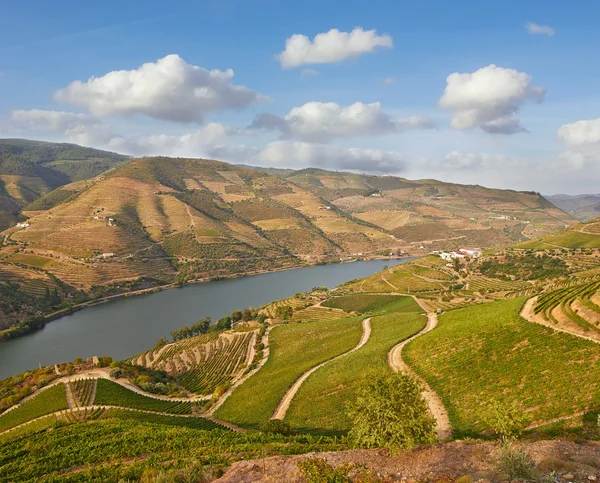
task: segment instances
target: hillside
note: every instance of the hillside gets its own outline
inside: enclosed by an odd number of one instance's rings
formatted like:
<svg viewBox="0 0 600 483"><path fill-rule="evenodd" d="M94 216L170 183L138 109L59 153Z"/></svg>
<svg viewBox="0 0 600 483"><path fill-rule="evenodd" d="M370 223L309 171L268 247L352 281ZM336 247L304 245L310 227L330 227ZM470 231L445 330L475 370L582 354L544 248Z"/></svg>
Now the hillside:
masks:
<svg viewBox="0 0 600 483"><path fill-rule="evenodd" d="M488 441L495 431L490 415L492 403L518 412L523 444L518 446L530 456L524 463L532 474L561 481L591 481L599 468L597 463L600 365L600 218L532 242L491 250L478 258L457 258L453 263L432 254L329 290L319 288L240 313L241 321L231 329L232 317L226 317L210 328L206 320L173 332L174 342L161 341L156 347L119 363L103 357L98 368L88 361L43 368L0 382L0 462L15 481L39 478L42 474L61 475L78 482L90 479L156 481L158 468L172 475L198 475L190 457L202 462L206 482L216 480L228 466L222 481L303 481L296 464L319 451L331 464L349 461L370 467L385 476L365 481L392 481L384 475L415 477L439 475L449 482L461 477L505 481L499 459L503 447ZM347 403L357 399L361 380L376 372L406 371L421 381L421 395L436 423L439 441L470 439L394 453L352 449L347 433L353 424L346 411ZM62 441L60 457L48 464L29 449ZM289 425L291 434L272 434L265 423L281 420ZM175 186L176 180L161 173L162 186ZM124 442L128 450L114 450ZM550 243L560 237L562 245Z"/></svg>
<svg viewBox="0 0 600 483"><path fill-rule="evenodd" d="M133 160L92 179L68 183L30 203L22 213L29 217L25 226L14 226L2 232L3 245L0 249L0 269L10 273L11 285L1 286L0 324L5 328L20 321L24 331L33 323L24 321L86 300L170 284L293 267L308 264L396 254L421 255L436 249L456 249L465 245L488 247L505 245L562 229L573 220L536 193L524 193L450 184L430 180L410 181L394 177L380 177L309 169L300 171L253 169L216 161L156 157ZM81 174L63 167L77 165L77 160L43 163L51 155L29 154L33 166L63 166L61 182ZM29 301L21 295L30 289L30 279L45 279L37 298ZM66 157L83 156L87 151L68 146ZM48 148L56 158L55 144ZM54 294L49 301L46 286ZM23 332L17 327L10 336Z"/></svg>
<svg viewBox="0 0 600 483"><path fill-rule="evenodd" d="M0 231L25 218L18 214L23 208L33 210L47 208L69 198L71 193L67 191L54 192L42 202L38 201L53 190L69 183L92 178L125 160L126 156L71 144L61 143L52 143L19 139L0 139Z"/></svg>
<svg viewBox="0 0 600 483"><path fill-rule="evenodd" d="M561 194L546 196L546 198L558 207L566 212L571 214L576 218L582 221L587 221L598 216L600 213L600 194L567 195Z"/></svg>

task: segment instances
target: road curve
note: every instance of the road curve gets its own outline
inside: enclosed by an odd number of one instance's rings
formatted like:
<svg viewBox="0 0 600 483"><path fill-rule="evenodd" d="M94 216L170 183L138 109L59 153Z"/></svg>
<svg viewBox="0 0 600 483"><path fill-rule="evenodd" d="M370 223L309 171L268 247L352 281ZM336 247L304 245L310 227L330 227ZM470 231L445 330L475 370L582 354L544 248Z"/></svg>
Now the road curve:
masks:
<svg viewBox="0 0 600 483"><path fill-rule="evenodd" d="M432 311L427 314L427 323L424 329L393 347L388 353L388 362L393 371L397 372L401 371L411 375L419 381L424 388L422 395L427 403L431 414L436 421L436 431L440 440L444 440L449 439L452 435L452 429L447 411L436 392L431 389L427 382L415 373L405 362L402 357L402 351L407 344L416 338L434 329L437 325L437 315ZM420 300L414 299L421 305Z"/></svg>
<svg viewBox="0 0 600 483"><path fill-rule="evenodd" d="M354 348L344 353L319 364L310 369L300 376L288 390L281 400L270 419L276 419L283 420L285 417L292 400L302 385L308 378L309 376L322 367L333 361L345 356L358 350L364 346L369 340L371 332L371 318L367 318L362 321L363 333L360 341Z"/></svg>
<svg viewBox="0 0 600 483"><path fill-rule="evenodd" d="M565 327L560 327L549 321L544 320L540 314L535 314L534 308L538 298L536 295L535 297L528 299L525 303L520 313L521 317L530 322L545 326L555 331L564 333L599 344L600 344L600 340L569 330Z"/></svg>

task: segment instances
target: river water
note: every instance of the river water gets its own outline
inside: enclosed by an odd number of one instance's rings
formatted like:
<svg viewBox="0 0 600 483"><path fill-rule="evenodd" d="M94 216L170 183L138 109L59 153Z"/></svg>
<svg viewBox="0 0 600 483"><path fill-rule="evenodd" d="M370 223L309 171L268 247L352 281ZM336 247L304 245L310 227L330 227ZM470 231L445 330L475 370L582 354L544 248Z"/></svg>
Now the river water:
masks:
<svg viewBox="0 0 600 483"><path fill-rule="evenodd" d="M43 365L73 360L77 357L86 357L109 355L117 359L126 358L153 347L160 337L169 338L171 331L210 316L214 321L236 310L252 306L257 307L269 302L307 291L316 286L325 286L332 288L346 281L371 275L383 269L387 265L391 266L408 260L376 260L308 267L285 271L191 285L139 296L120 299L81 310L48 323L45 328L16 339L0 342L0 379Z"/></svg>

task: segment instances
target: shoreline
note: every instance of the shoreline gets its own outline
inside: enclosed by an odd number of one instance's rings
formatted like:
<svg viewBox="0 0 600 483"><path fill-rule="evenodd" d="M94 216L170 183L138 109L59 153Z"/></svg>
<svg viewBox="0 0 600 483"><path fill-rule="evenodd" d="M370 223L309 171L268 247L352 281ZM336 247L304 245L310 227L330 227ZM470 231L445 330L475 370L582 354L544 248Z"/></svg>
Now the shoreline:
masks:
<svg viewBox="0 0 600 483"><path fill-rule="evenodd" d="M124 298L135 297L167 290L205 283L242 278L259 275L263 275L312 267L354 263L361 261L390 260L409 260L419 258L418 256L412 256L399 257L375 256L358 259L344 261L325 263L313 263L291 267L256 271L237 274L231 274L213 278L205 278L189 281L182 284L172 283L144 289L107 296L78 304L72 307L46 315L40 325L15 337L0 339L0 346L4 342L22 337L42 329L49 323L82 310L114 301Z"/></svg>

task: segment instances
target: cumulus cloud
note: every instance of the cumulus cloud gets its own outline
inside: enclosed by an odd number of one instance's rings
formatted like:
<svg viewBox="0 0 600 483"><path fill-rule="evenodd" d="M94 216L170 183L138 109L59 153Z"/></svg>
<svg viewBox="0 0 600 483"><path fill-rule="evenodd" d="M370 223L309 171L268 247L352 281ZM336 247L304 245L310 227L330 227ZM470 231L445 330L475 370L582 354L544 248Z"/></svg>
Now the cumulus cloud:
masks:
<svg viewBox="0 0 600 483"><path fill-rule="evenodd" d="M256 157L259 163L274 167L289 167L294 168L315 167L338 170L352 170L382 173L398 173L404 170L410 159L407 155L400 152L341 147L337 146L299 142L274 141L268 144Z"/></svg>
<svg viewBox="0 0 600 483"><path fill-rule="evenodd" d="M286 40L285 50L276 57L284 69L292 68L307 64L326 64L339 62L349 58L357 57L365 53L373 52L377 47L390 48L394 45L390 35L378 35L374 29L366 31L359 27L349 32L343 32L335 29L316 35L312 41L307 36L300 34L293 35Z"/></svg>
<svg viewBox="0 0 600 483"><path fill-rule="evenodd" d="M451 127L461 130L473 129L478 127L489 133L498 134L512 134L526 130L514 116L525 102L532 100L538 103L543 102L546 91L543 87L535 87L531 85L532 78L529 74L491 64L472 73L454 73L449 75L446 80L447 84L443 94L438 103L441 108L449 109L453 112Z"/></svg>
<svg viewBox="0 0 600 483"><path fill-rule="evenodd" d="M395 118L382 111L380 103L365 104L360 102L344 107L334 103L309 102L299 107L295 107L283 117L268 113L258 115L249 128L279 131L282 139L297 139L307 142L316 142L325 143L337 138L348 138L370 136L376 136L403 132L415 129L426 129L434 127L434 123L428 118L414 116L406 118Z"/></svg>
<svg viewBox="0 0 600 483"><path fill-rule="evenodd" d="M201 67L186 63L180 56L173 54L153 62L143 64L138 69L113 71L101 77L91 77L86 82L76 81L65 88L55 92L54 100L82 107L97 116L114 115L129 115L139 114L158 119L179 122L202 122L207 113L228 109L242 109L267 99L244 86L232 84L233 70L229 69L225 71L215 70L209 71Z"/></svg>
<svg viewBox="0 0 600 483"><path fill-rule="evenodd" d="M449 170L483 170L485 171L493 169L532 168L536 167L538 163L534 159L488 153L465 153L454 151L447 154L443 159L435 162L436 167Z"/></svg>
<svg viewBox="0 0 600 483"><path fill-rule="evenodd" d="M315 77L320 76L320 74L317 70L313 69L303 69L301 73L302 76L307 77Z"/></svg>
<svg viewBox="0 0 600 483"><path fill-rule="evenodd" d="M578 145L600 143L600 118L596 119L590 120L583 120L576 122L562 125L558 130L558 136L570 145Z"/></svg>
<svg viewBox="0 0 600 483"><path fill-rule="evenodd" d="M525 26L527 30L530 34L543 35L553 36L555 34L555 30L550 26L540 25L532 22L528 22Z"/></svg>
<svg viewBox="0 0 600 483"><path fill-rule="evenodd" d="M16 126L40 128L64 135L68 141L78 144L109 149L132 155L155 155L188 156L192 157L204 156L214 148L221 145L232 136L247 136L252 134L250 131L223 125L219 123L210 123L192 132L177 136L164 134L147 136L123 136L94 116L61 111L33 110L21 110L13 112L11 117Z"/></svg>

